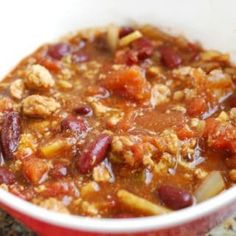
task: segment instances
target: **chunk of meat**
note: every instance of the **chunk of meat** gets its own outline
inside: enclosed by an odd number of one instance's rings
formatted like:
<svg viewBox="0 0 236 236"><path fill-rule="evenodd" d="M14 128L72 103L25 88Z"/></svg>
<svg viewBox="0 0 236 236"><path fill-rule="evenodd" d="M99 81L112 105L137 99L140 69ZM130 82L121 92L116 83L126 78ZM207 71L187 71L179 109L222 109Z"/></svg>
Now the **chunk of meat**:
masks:
<svg viewBox="0 0 236 236"><path fill-rule="evenodd" d="M99 182L110 182L112 178L111 174L108 169L104 163L101 163L101 164L95 167L94 166L93 173L93 177L94 181Z"/></svg>
<svg viewBox="0 0 236 236"><path fill-rule="evenodd" d="M8 111L12 110L14 105L12 100L10 98L6 97L0 97L0 112Z"/></svg>
<svg viewBox="0 0 236 236"><path fill-rule="evenodd" d="M36 95L32 95L27 97L22 101L22 105L23 113L28 116L33 117L46 117L51 115L57 110L60 108L60 104L53 98L51 98L44 96Z"/></svg>
<svg viewBox="0 0 236 236"><path fill-rule="evenodd" d="M23 97L24 91L25 87L24 89L24 84L23 80L19 79L18 79L14 81L10 84L10 93L13 98L20 99Z"/></svg>
<svg viewBox="0 0 236 236"><path fill-rule="evenodd" d="M114 71L108 74L106 78L103 82L104 87L111 91L117 95L131 100L138 101L136 102L144 101L150 98L150 86L142 72L140 68L139 68L135 66L129 68L127 67L121 68L120 70Z"/></svg>
<svg viewBox="0 0 236 236"><path fill-rule="evenodd" d="M144 136L129 135L127 136L114 136L111 147L110 159L114 162L125 163L132 167L138 167L142 164L146 166L152 166L153 164L152 157L156 157L157 151L156 147L152 144L153 139L151 137L150 140Z"/></svg>
<svg viewBox="0 0 236 236"><path fill-rule="evenodd" d="M25 176L32 184L36 185L41 183L47 178L48 166L46 162L39 158L31 157L29 158L24 160L23 163L23 172Z"/></svg>
<svg viewBox="0 0 236 236"><path fill-rule="evenodd" d="M152 88L151 93L151 97L150 102L153 107L155 107L157 105L168 102L170 97L171 93L170 89L165 85L163 84L155 84Z"/></svg>
<svg viewBox="0 0 236 236"><path fill-rule="evenodd" d="M36 64L28 67L26 70L25 80L24 80L26 87L30 88L31 89L37 89L42 90L48 89L54 86L55 82L51 74L45 67L38 64Z"/></svg>
<svg viewBox="0 0 236 236"><path fill-rule="evenodd" d="M159 138L160 146L162 151L167 152L171 154L176 155L180 149L180 142L177 135L174 131L170 129L166 129L160 134Z"/></svg>
<svg viewBox="0 0 236 236"><path fill-rule="evenodd" d="M48 199L41 201L39 205L40 206L49 210L55 211L57 212L69 214L69 212L67 208L63 205L63 203L55 198L48 198Z"/></svg>

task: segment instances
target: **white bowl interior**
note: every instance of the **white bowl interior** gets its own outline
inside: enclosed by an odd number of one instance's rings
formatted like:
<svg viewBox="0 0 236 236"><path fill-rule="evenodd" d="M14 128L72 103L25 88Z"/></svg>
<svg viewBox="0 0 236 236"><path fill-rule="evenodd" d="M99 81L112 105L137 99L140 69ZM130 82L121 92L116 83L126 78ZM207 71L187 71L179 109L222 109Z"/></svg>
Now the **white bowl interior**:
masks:
<svg viewBox="0 0 236 236"><path fill-rule="evenodd" d="M0 2L0 27L1 31L0 52L0 77L6 73L23 57L31 52L37 47L43 43L53 40L71 31L74 31L82 27L105 25L109 23L113 23L124 24L128 22L149 23L159 26L176 33L186 35L189 39L200 41L206 48L222 50L231 54L234 60L236 57L236 16L235 12L236 2L233 0L227 0L227 4L222 0L181 0L177 1L173 0L148 0L144 1L136 0L121 0L117 1L113 0L49 0L34 1L28 0L9 0Z"/></svg>
<svg viewBox="0 0 236 236"><path fill-rule="evenodd" d="M105 25L109 23L126 24L130 22L145 23L149 23L158 26L175 33L185 35L191 40L201 42L206 48L219 50L230 53L233 59L236 60L236 16L235 12L236 4L236 0L227 0L227 4L222 0L178 0L148 0L144 1L134 0L63 0L43 0L39 1L25 0L8 0L6 1L0 1L0 27L1 31L0 42L0 77L6 74L18 61L31 52L43 43L51 41L67 33L78 29L84 27ZM155 217L151 218L128 220L122 221L122 230L120 227L120 222L110 220L112 224L107 223L107 220L89 220L85 218L81 219L74 216L59 217L56 213L50 212L46 214L44 210L23 201L7 193L0 190L0 201L28 214L36 218L43 219L49 222L63 226L75 228L81 228L93 230L118 232L132 230L142 230L154 228L159 228L172 223L172 225L180 223L203 215L225 204L235 200L236 192L236 187L224 193L211 200L196 207L190 208L168 216L160 216L157 221Z"/></svg>

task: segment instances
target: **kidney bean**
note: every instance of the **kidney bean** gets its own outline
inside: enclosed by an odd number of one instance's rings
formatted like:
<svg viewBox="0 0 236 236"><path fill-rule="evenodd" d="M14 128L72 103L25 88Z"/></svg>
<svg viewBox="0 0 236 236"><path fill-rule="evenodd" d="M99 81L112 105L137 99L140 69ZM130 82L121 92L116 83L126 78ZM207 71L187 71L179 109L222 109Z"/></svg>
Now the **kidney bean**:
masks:
<svg viewBox="0 0 236 236"><path fill-rule="evenodd" d="M81 106L77 107L73 109L74 113L78 114L79 115L87 115L92 113L92 109L88 106Z"/></svg>
<svg viewBox="0 0 236 236"><path fill-rule="evenodd" d="M0 184L4 184L2 183L9 185L14 183L15 181L15 175L7 169L3 167L0 167Z"/></svg>
<svg viewBox="0 0 236 236"><path fill-rule="evenodd" d="M60 43L53 45L49 47L47 54L52 58L58 60L59 60L64 56L68 55L69 54L71 49L70 50L70 45L66 43Z"/></svg>
<svg viewBox="0 0 236 236"><path fill-rule="evenodd" d="M161 59L162 63L169 68L173 69L174 68L178 67L182 63L182 59L178 53L176 52L170 47L165 46L160 49Z"/></svg>
<svg viewBox="0 0 236 236"><path fill-rule="evenodd" d="M92 142L88 144L88 145L82 153L79 158L77 163L77 167L80 172L84 174L88 173L90 171L97 165L105 159L107 153L109 148L112 141L112 137L109 135L105 134L101 134Z"/></svg>
<svg viewBox="0 0 236 236"><path fill-rule="evenodd" d="M184 208L192 205L193 203L193 198L191 194L184 190L180 188L174 186L168 185L161 185L157 190L159 197L164 204L169 208L176 210Z"/></svg>
<svg viewBox="0 0 236 236"><path fill-rule="evenodd" d="M137 51L138 57L141 60L143 60L149 57L153 54L154 50L154 47L152 43L148 38L143 37L141 38L140 38L136 40L132 43L132 46L133 50Z"/></svg>
<svg viewBox="0 0 236 236"><path fill-rule="evenodd" d="M233 94L228 98L228 102L231 108L236 107L236 95L234 94Z"/></svg>
<svg viewBox="0 0 236 236"><path fill-rule="evenodd" d="M74 116L71 115L69 116L63 120L62 119L61 126L61 130L64 131L69 130L77 133L81 133L86 131L87 130L87 126L84 119L82 118L77 118Z"/></svg>
<svg viewBox="0 0 236 236"><path fill-rule="evenodd" d="M125 36L126 36L134 31L135 30L131 27L125 26L121 28L119 32L119 38L121 38Z"/></svg>
<svg viewBox="0 0 236 236"><path fill-rule="evenodd" d="M17 149L20 138L21 128L20 120L20 116L19 113L12 111L4 114L2 129L1 134L1 141L0 139L2 152L4 158L7 159L11 159L13 158L13 154L16 150Z"/></svg>

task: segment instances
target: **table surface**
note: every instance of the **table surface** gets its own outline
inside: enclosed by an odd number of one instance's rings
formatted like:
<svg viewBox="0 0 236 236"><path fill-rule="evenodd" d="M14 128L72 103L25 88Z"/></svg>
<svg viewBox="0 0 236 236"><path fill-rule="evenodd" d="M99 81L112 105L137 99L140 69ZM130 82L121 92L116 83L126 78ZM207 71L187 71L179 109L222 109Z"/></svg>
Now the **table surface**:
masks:
<svg viewBox="0 0 236 236"><path fill-rule="evenodd" d="M37 235L18 222L7 214L4 211L0 210L0 236L37 236ZM209 233L205 236L235 236L236 234L236 213L235 215L229 218L223 223L220 225L216 227Z"/></svg>

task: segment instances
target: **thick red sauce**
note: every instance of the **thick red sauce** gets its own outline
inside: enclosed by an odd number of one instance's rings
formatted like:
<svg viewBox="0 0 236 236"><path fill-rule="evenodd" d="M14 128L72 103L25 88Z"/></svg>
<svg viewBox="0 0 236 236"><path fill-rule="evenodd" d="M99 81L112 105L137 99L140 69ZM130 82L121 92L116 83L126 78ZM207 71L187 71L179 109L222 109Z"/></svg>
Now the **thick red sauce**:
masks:
<svg viewBox="0 0 236 236"><path fill-rule="evenodd" d="M235 90L236 68L230 64L228 56L215 51L207 51L181 37L172 37L151 26L143 26L138 28L109 26L105 29L98 29L79 32L59 43L44 45L20 63L0 84L0 108L2 165L0 169L0 183L2 188L24 199L49 209L61 212L86 216L116 218L164 214L170 211L185 208L214 196L232 185L236 180L236 99Z"/></svg>

